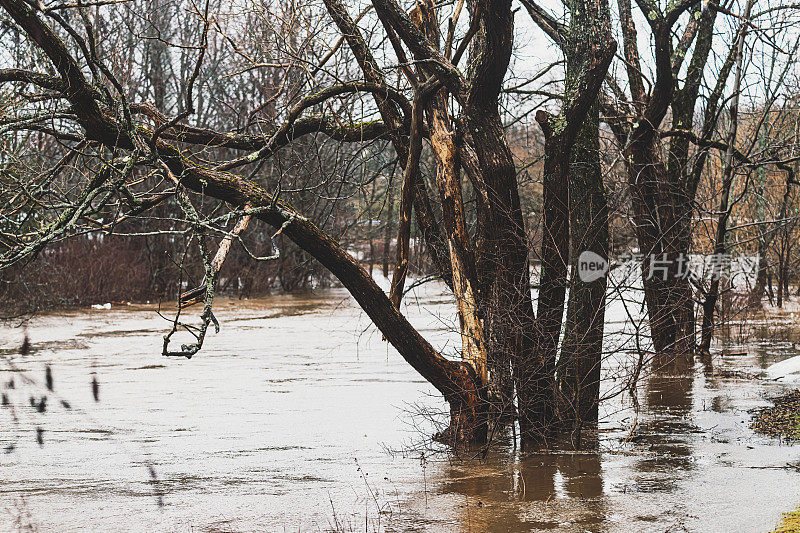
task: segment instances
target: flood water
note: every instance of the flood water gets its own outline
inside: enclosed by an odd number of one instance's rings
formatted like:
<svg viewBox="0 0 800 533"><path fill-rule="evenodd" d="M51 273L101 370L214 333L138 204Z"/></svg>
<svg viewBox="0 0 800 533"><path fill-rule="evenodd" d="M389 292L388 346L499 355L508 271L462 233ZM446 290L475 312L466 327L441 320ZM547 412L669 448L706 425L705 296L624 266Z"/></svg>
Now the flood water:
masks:
<svg viewBox="0 0 800 533"><path fill-rule="evenodd" d="M764 397L783 391L781 384L719 376L717 369L753 372L796 354L797 333L790 315L763 321L752 338L734 336L712 371L695 370L648 375L638 389L639 410L622 394L603 405L599 447L580 452L519 456L512 446L497 445L484 460L459 460L427 450L424 439L436 429L421 413L442 409L438 395L386 344L343 290L328 290L309 295L219 301L216 312L222 328L192 360L161 358L162 337L170 326L147 305L78 310L38 316L28 324L31 353L18 355L24 331L10 327L0 328L0 385L14 378L16 387L7 391L14 409L0 409L0 532L32 526L42 531L429 531L438 532L607 531L770 531L782 515L800 503L799 447L757 436L749 428L749 409L770 404ZM446 351L457 348L458 336L452 329L452 307L445 293L430 285L408 301L406 311L425 337ZM69 402L69 411L51 397L45 414L30 406L29 398L44 395L44 364L52 365L56 396ZM94 401L90 384L94 374L99 382L99 402ZM36 427L44 429L42 447L36 442Z"/></svg>

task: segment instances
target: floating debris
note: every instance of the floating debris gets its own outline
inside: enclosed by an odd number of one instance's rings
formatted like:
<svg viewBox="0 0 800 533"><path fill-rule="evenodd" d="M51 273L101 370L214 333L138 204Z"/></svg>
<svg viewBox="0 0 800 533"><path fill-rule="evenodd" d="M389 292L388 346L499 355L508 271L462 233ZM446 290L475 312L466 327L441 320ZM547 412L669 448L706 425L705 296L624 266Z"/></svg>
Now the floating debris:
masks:
<svg viewBox="0 0 800 533"><path fill-rule="evenodd" d="M91 384L93 397L95 402L99 402L99 382L98 382L96 374L92 373L92 380Z"/></svg>
<svg viewBox="0 0 800 533"><path fill-rule="evenodd" d="M711 377L726 379L750 380L755 379L756 375L753 373L739 370L729 369L715 369Z"/></svg>
<svg viewBox="0 0 800 533"><path fill-rule="evenodd" d="M52 372L50 365L46 365L45 370L45 377L46 387L51 393L54 389L53 377Z"/></svg>

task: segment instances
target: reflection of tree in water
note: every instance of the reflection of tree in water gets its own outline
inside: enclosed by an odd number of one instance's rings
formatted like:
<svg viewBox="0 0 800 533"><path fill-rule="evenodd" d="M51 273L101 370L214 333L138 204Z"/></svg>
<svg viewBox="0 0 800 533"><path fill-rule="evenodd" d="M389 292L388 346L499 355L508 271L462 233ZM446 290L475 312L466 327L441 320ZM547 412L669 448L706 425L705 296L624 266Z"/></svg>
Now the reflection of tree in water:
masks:
<svg viewBox="0 0 800 533"><path fill-rule="evenodd" d="M693 370L694 360L690 355L662 359L656 356L651 364L652 372L646 383L644 413L632 441L656 455L643 457L634 464L636 471L647 475L639 476L636 481L636 491L670 491L675 489L676 482L686 475L686 471L693 469L691 435L698 431L690 416L692 410L694 375Z"/></svg>
<svg viewBox="0 0 800 533"><path fill-rule="evenodd" d="M603 523L605 519L605 505L602 499L603 493L602 467L599 453L591 451L585 453L537 454L520 457L506 455L491 457L482 466L471 463L452 464L441 473L445 481L437 493L456 497L456 501L462 501L461 514L456 518L464 531L507 532L526 532L538 529L551 529L568 521L581 531Z"/></svg>
<svg viewBox="0 0 800 533"><path fill-rule="evenodd" d="M767 322L751 325L748 331L748 337L742 344L746 344L749 355L755 358L755 362L761 369L765 369L771 365L788 358L798 355L798 344L800 344L800 329L793 322L783 323L773 319Z"/></svg>

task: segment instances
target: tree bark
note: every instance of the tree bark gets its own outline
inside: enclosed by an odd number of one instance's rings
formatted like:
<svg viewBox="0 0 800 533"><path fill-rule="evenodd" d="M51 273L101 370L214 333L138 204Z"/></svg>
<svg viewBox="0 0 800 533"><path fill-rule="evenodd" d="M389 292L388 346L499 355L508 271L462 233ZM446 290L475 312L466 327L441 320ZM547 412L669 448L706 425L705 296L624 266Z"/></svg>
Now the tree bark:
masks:
<svg viewBox="0 0 800 533"><path fill-rule="evenodd" d="M459 151L454 141L456 132L447 108L446 89L442 89L432 96L428 109L430 140L437 159L436 179L441 201L444 226L448 242L451 272L453 277L453 290L456 300L462 344L462 356L472 364L485 387L489 381L487 363L487 353L482 322L478 316L478 295L474 253L465 218L460 175ZM436 10L432 0L424 0L419 3L422 24L429 40L438 45L438 31Z"/></svg>
<svg viewBox="0 0 800 533"><path fill-rule="evenodd" d="M532 334L535 322L531 296L527 238L512 155L504 135L499 109L499 96L511 54L513 38L513 19L510 0L484 2L480 14L479 29L474 38L469 67L471 83L468 88L467 100L463 115L466 131L472 138L489 204L490 215L486 230L490 240L483 249L490 257L485 258L489 304L486 320L490 359L497 364L513 363L518 399L519 421L524 447L540 442L552 429L554 392L554 368L533 351Z"/></svg>
<svg viewBox="0 0 800 533"><path fill-rule="evenodd" d="M578 441L581 427L596 427L598 420L598 411L603 343L603 333L607 279L605 275L587 283L581 279L578 271L580 254L586 251L592 252L607 261L609 244L608 211L599 153L599 113L596 105L590 112L576 142L570 170L570 224L573 252L571 276L564 337L557 370L562 403L561 416L563 423L575 433L573 441Z"/></svg>
<svg viewBox="0 0 800 533"><path fill-rule="evenodd" d="M603 331L607 280L604 274L599 279L584 281L579 274L578 261L582 252L592 252L607 261L609 241L608 212L600 158L599 129L599 105L595 104L589 109L572 147L569 168L569 225L572 248L572 269L563 343L557 367L557 377L560 394L560 419L566 430L572 432L572 441L575 446L580 447L581 428L597 426L602 357ZM587 70L593 67L591 58L600 56L611 36L609 7L607 2L573 1L568 4L570 11L570 24L565 46L567 65L567 94L574 94Z"/></svg>

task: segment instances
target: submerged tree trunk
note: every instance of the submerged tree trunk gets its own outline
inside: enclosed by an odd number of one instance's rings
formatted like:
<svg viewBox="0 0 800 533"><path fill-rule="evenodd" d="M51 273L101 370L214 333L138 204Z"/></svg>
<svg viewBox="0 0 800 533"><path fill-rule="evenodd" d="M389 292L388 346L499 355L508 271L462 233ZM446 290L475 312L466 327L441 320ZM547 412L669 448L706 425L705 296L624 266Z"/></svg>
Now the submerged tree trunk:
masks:
<svg viewBox="0 0 800 533"><path fill-rule="evenodd" d="M557 366L557 377L560 394L559 415L565 430L573 433L572 440L575 446L580 446L580 432L583 427L596 427L598 419L599 390L601 373L603 330L607 281L605 273L594 279L582 279L578 262L584 252L590 252L607 262L609 244L608 211L600 159L599 126L599 107L596 103L589 110L575 141L569 167L569 226L572 251L570 288L566 314L564 338ZM581 74L591 66L589 61L592 48L602 47L610 34L610 15L608 5L604 3L600 8L590 9L588 2L572 1L568 4L570 9L570 31L566 49L568 93L579 82ZM595 259L585 255L584 259Z"/></svg>
<svg viewBox="0 0 800 533"><path fill-rule="evenodd" d="M307 253L316 259L340 280L378 328L411 366L440 391L450 405L451 423L449 429L438 436L443 440L456 447L485 442L487 434L486 400L474 369L464 362L448 360L436 351L403 316L355 258L312 222L270 194L257 183L227 171L209 170L205 165L195 164L180 149L163 140L153 140L153 154L160 162L159 170L173 174L180 186L226 203L238 209L248 206L259 210L254 216L278 229ZM103 113L100 102L75 59L71 57L65 45L26 3L19 0L0 0L0 4L47 56L63 79L69 80L61 93L70 103L88 137L110 149L129 151L145 140L132 137L137 133L124 127L109 114ZM102 186L104 177L100 175L92 181L94 187Z"/></svg>
<svg viewBox="0 0 800 533"><path fill-rule="evenodd" d="M616 49L616 43L611 39L608 4L600 2L573 2L571 8L573 40L582 40L581 48L576 44L564 106L558 118L539 110L535 116L545 136L545 155L543 175L543 227L538 315L535 333L535 350L546 363L548 371L555 371L559 337L561 330L570 255L570 221L577 220L575 246L593 246L605 258L608 240L604 193L598 160L597 174L583 176L581 182L570 183L573 148L579 138L581 143L574 157L587 158L586 151L599 142L598 132L599 116L594 100ZM567 333L558 366L558 385L560 389L562 412L570 422L566 429L580 428L586 417L590 416L598 401L600 362L602 347L602 312L605 296L605 283L598 290L580 285L572 297L571 327ZM570 207L576 207L569 193L580 189L581 200L595 202L590 205L586 203L571 214ZM588 344L579 344L578 337L587 334L587 329L578 332L577 328L591 328L588 336L598 336ZM594 107L594 120L586 118ZM594 318L601 312L599 324Z"/></svg>
<svg viewBox="0 0 800 533"><path fill-rule="evenodd" d="M543 185L541 265L538 300L538 313L535 332L535 351L544 360L548 372L555 372L559 337L561 330L567 282L567 269L569 262L569 191L568 182L569 146L565 146L561 133L553 129L559 125L559 117L553 117L542 111L538 111L536 117L545 135L545 157L542 181ZM548 409L554 413L557 405L550 405Z"/></svg>
<svg viewBox="0 0 800 533"><path fill-rule="evenodd" d="M575 432L576 441L582 426L596 427L598 419L599 390L603 343L603 333L607 279L605 275L585 281L581 278L578 261L584 252L590 252L607 261L609 241L608 212L599 154L599 114L595 106L590 112L576 142L570 170L570 225L573 253L569 296L564 337L557 369L562 405L560 414L563 424Z"/></svg>
<svg viewBox="0 0 800 533"><path fill-rule="evenodd" d="M619 144L623 147L637 239L642 257L643 287L654 351L665 354L693 354L695 346L695 327L692 291L687 272L691 238L691 225L694 197L705 160L702 151L691 173L687 171L689 144L680 138L670 146L669 167L665 162L658 131L671 105L673 113L673 127L692 129L697 101L714 34L715 10L708 8L708 4L669 3L663 11L655 3L643 8L652 37L656 76L651 88L647 90L638 49L639 43L630 0L618 0L626 67L632 99L632 105L617 107L607 104L616 120L609 122ZM721 96L727 74L727 62L719 77L719 82L707 105L703 136L711 135L716 119L716 102ZM673 27L685 10L695 5L694 9L677 44L673 47ZM676 79L693 44L693 51L682 91L677 90ZM631 113L637 118L633 121L625 117Z"/></svg>
<svg viewBox="0 0 800 533"><path fill-rule="evenodd" d="M518 412L523 448L528 448L543 441L553 428L554 386L554 364L534 350L532 334L535 324L530 288L528 245L512 154L506 141L499 110L499 96L504 76L511 56L513 20L510 0L484 3L481 13L481 22L471 56L471 78L481 81L470 85L464 114L466 127L473 140L492 213L486 227L490 241L485 248L493 253L487 262L489 304L487 322L489 326L488 337L495 361L512 361L518 400Z"/></svg>

